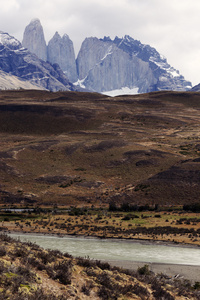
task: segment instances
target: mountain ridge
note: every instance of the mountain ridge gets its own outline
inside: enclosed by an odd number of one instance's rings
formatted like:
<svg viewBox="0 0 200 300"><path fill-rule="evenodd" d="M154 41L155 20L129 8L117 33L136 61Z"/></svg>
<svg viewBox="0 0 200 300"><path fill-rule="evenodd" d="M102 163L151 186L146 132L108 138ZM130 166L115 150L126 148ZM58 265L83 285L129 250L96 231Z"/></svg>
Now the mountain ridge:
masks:
<svg viewBox="0 0 200 300"><path fill-rule="evenodd" d="M134 39L126 34L122 39L116 36L113 40L109 37L105 37L101 39L94 37L87 37L83 42L79 51L76 60L74 53L73 42L66 33L62 38L57 31L46 47L48 55L48 59L50 63L58 63L69 79L77 86L96 92L105 93L109 91L124 89L141 93L163 90L185 91L190 90L192 86L190 82L185 79L179 72L168 63L165 57L159 54L157 50L149 45L142 44L140 41ZM41 27L36 24L32 32L26 28L33 29L35 21L26 26L25 32L30 36L26 38L34 42L35 30L39 31L38 35L41 34ZM33 47L32 42L26 46L30 51ZM67 37L64 43L63 38Z"/></svg>
<svg viewBox="0 0 200 300"><path fill-rule="evenodd" d="M1 54L0 69L10 75L16 76L20 79L29 81L34 85L39 86L43 89L54 91L63 90L78 90L96 92L114 96L118 94L126 93L130 94L145 93L164 90L183 91L191 90L192 86L190 82L185 80L183 76L174 68L168 63L166 58L160 54L157 50L149 45L143 44L126 34L122 39L116 36L113 40L109 37L105 37L101 39L94 37L85 38L76 59L73 43L66 33L61 37L57 31L47 45L46 43L43 28L39 19L33 19L25 29L22 44L7 33L0 31L0 46Z"/></svg>

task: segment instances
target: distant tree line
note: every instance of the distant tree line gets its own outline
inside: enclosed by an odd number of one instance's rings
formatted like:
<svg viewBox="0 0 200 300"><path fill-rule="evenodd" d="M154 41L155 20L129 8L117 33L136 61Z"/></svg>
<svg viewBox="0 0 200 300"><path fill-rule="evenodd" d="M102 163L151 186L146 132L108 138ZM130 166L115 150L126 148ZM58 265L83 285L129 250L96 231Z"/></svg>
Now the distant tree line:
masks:
<svg viewBox="0 0 200 300"><path fill-rule="evenodd" d="M189 204L183 205L183 210L188 211L190 211L198 213L200 212L200 203L195 203L193 204Z"/></svg>
<svg viewBox="0 0 200 300"><path fill-rule="evenodd" d="M114 211L130 212L134 212L139 211L137 212L148 211L156 211L160 210L161 208L159 205L160 204L151 205L151 206L147 204L145 205L133 205L126 202L119 205L115 205L117 204L114 202L110 202L109 205L109 211L115 212ZM195 203L193 204L187 204L183 205L182 209L185 211L189 211L199 213L200 211L200 203ZM163 208L162 209L166 209L170 211L174 209L170 207L166 208L167 207Z"/></svg>
<svg viewBox="0 0 200 300"><path fill-rule="evenodd" d="M140 211L138 212L145 211L157 211L159 209L159 205L158 204L151 206L147 205L149 204L143 205L133 205L126 202L121 204L119 205L121 206L117 206L115 202L110 202L109 205L109 211L118 211L127 212Z"/></svg>

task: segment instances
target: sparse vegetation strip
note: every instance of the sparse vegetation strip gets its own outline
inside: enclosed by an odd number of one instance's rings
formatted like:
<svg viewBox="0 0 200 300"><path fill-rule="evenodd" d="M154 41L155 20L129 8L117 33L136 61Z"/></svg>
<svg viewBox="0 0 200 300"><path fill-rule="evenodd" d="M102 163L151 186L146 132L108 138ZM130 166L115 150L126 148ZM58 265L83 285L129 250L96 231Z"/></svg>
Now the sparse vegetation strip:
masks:
<svg viewBox="0 0 200 300"><path fill-rule="evenodd" d="M121 204L121 209L113 209L113 204L107 208L73 207L64 208L56 206L47 208L33 207L19 212L15 211L2 209L0 213L0 231L5 232L11 231L13 232L38 233L64 235L75 235L97 237L102 238L135 239L155 241L172 242L178 244L195 245L200 246L200 217L198 212L186 211L181 207L167 208L163 209L156 207L156 209L150 209L150 207L141 206L133 210L127 203Z"/></svg>

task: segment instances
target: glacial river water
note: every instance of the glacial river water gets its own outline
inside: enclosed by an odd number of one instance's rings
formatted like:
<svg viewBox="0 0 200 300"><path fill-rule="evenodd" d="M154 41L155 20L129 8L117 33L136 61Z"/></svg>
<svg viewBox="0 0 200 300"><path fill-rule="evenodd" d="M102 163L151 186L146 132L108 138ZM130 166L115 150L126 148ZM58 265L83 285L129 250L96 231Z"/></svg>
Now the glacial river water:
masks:
<svg viewBox="0 0 200 300"><path fill-rule="evenodd" d="M34 234L9 234L11 237L18 238L22 241L30 241L37 244L46 249L57 249L63 252L66 252L76 257L80 256L84 257L88 257L100 260L111 260L130 261L150 263L156 262L157 263L180 264L200 266L200 248L187 247L178 245L168 245L152 243L138 242L122 240L102 239L92 238L76 237L66 236L62 237Z"/></svg>

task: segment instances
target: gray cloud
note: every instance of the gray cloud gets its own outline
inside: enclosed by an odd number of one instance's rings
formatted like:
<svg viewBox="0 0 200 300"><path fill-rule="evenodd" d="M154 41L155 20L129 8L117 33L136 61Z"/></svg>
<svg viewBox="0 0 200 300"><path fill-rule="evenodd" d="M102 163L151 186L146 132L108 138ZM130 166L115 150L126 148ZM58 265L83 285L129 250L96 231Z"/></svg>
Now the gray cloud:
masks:
<svg viewBox="0 0 200 300"><path fill-rule="evenodd" d="M0 30L6 31L20 40L22 40L23 32L25 27L32 19L36 17L40 19L43 26L47 42L53 35L57 31L61 34L67 33L73 41L77 52L81 44L85 37L94 36L100 37L107 36L115 37L116 35L121 37L127 34L136 39L139 39L142 43L149 44L154 47L167 58L169 63L179 70L186 78L196 84L200 82L199 70L200 66L200 20L199 16L200 8L200 0L111 0L17 0L0 0L1 9L0 12Z"/></svg>

